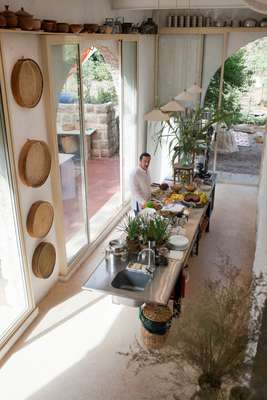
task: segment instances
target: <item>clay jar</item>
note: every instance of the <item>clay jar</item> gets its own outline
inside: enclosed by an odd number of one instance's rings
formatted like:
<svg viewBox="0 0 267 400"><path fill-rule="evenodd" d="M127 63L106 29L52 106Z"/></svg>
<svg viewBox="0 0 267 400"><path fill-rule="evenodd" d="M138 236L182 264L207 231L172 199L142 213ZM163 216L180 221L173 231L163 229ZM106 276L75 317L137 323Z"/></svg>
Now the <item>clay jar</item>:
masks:
<svg viewBox="0 0 267 400"><path fill-rule="evenodd" d="M43 20L42 23L42 29L47 32L55 32L57 28L57 24L55 20Z"/></svg>
<svg viewBox="0 0 267 400"><path fill-rule="evenodd" d="M22 6L20 10L16 12L16 16L18 17L18 25L21 29L26 30L32 30L34 25L33 22L33 15L32 15L25 11L23 7Z"/></svg>
<svg viewBox="0 0 267 400"><path fill-rule="evenodd" d="M6 27L7 24L6 19L4 16L0 14L0 28Z"/></svg>
<svg viewBox="0 0 267 400"><path fill-rule="evenodd" d="M18 19L17 15L13 12L9 10L9 6L7 4L5 7L5 11L1 12L1 14L5 17L6 21L6 25L8 28L12 28L17 27L18 23Z"/></svg>

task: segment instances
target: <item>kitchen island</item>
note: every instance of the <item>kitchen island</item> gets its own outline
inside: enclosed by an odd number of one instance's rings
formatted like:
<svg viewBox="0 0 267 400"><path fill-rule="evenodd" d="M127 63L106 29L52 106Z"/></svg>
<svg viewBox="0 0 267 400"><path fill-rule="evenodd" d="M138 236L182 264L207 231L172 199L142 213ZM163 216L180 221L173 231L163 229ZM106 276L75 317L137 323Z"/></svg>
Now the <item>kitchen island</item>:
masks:
<svg viewBox="0 0 267 400"><path fill-rule="evenodd" d="M150 303L166 305L173 294L176 305L181 295L180 285L183 268L187 265L190 255L197 255L198 251L199 242L201 235L204 231L208 232L209 228L209 222L214 203L215 184L214 182L207 193L208 197L208 203L202 208L196 208L190 209L190 215L187 223L184 228L185 234L189 241L189 245L186 250L179 252L181 256L177 259L168 258L168 266L160 266L156 267L155 273L143 290L127 290L115 287L113 281L119 272L124 270L130 261L137 261L133 258L125 260L118 256L112 256L102 261L97 267L85 283L82 288L86 290L95 291L111 295L119 298L131 300L128 305L138 306L144 303Z"/></svg>

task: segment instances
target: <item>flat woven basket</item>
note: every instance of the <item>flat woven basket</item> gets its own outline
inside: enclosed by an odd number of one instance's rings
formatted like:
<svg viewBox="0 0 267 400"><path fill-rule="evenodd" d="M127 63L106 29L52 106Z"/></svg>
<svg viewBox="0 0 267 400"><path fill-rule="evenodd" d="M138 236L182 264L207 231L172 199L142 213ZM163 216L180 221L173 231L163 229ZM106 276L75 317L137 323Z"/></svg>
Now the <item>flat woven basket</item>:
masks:
<svg viewBox="0 0 267 400"><path fill-rule="evenodd" d="M43 78L42 73L38 65L34 60L30 59L19 59L15 64L12 71L11 80L11 86L13 95L16 101L21 107L32 108L36 106L40 100L43 90Z"/></svg>
<svg viewBox="0 0 267 400"><path fill-rule="evenodd" d="M52 243L46 242L41 242L36 248L33 255L32 262L32 269L35 276L39 278L46 279L50 277L50 276L53 272L56 260L56 251Z"/></svg>
<svg viewBox="0 0 267 400"><path fill-rule="evenodd" d="M18 166L20 178L25 185L32 187L38 187L44 184L49 175L51 167L51 157L50 152L48 146L44 141L36 140L32 140L28 139L26 143L23 146L20 153Z"/></svg>
<svg viewBox="0 0 267 400"><path fill-rule="evenodd" d="M32 237L38 238L42 238L46 236L50 230L51 226L52 226L54 217L54 213L52 205L48 202L44 201L38 201L33 203L29 211L27 218L27 222L26 224L28 233Z"/></svg>

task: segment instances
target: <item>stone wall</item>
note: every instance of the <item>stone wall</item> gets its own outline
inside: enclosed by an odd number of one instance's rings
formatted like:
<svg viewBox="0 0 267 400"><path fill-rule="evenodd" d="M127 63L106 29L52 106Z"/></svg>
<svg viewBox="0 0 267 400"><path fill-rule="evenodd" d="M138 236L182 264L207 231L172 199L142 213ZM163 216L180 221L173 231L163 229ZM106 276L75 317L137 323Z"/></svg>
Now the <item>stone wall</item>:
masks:
<svg viewBox="0 0 267 400"><path fill-rule="evenodd" d="M85 104L84 107L85 129L90 128L96 130L91 135L87 135L87 149L89 158L100 158L111 157L119 151L119 123L113 103L106 103L104 104ZM57 115L57 123L58 129L63 134L68 131L79 129L79 110L76 104L59 104Z"/></svg>

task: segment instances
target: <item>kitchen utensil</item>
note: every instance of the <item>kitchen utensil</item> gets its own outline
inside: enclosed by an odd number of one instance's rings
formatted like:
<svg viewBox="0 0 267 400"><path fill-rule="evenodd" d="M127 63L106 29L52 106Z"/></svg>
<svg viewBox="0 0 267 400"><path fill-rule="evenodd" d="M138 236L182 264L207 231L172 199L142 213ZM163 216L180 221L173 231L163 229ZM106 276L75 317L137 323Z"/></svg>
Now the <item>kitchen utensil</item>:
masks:
<svg viewBox="0 0 267 400"><path fill-rule="evenodd" d="M42 23L42 29L47 32L55 32L57 27L57 21L53 20L43 20Z"/></svg>
<svg viewBox="0 0 267 400"><path fill-rule="evenodd" d="M22 6L21 9L16 12L16 14L18 18L18 25L21 29L26 30L32 30L33 28L33 15L29 14L27 11L26 12Z"/></svg>
<svg viewBox="0 0 267 400"><path fill-rule="evenodd" d="M49 202L43 201L38 201L33 203L29 211L26 224L28 233L32 237L38 238L42 238L46 236L50 230L53 223L54 215L53 207Z"/></svg>
<svg viewBox="0 0 267 400"><path fill-rule="evenodd" d="M46 242L41 242L36 248L33 255L32 262L32 269L35 276L39 278L46 279L50 277L53 272L56 260L56 251L52 243Z"/></svg>
<svg viewBox="0 0 267 400"><path fill-rule="evenodd" d="M13 95L16 101L20 106L28 108L32 108L36 106L40 100L42 94L43 88L43 78L42 73L38 65L34 60L30 59L19 59L15 64L12 71L11 80L11 86Z"/></svg>
<svg viewBox="0 0 267 400"><path fill-rule="evenodd" d="M190 27L190 19L191 21L190 15L186 15L185 18L185 27Z"/></svg>
<svg viewBox="0 0 267 400"><path fill-rule="evenodd" d="M217 19L215 22L215 26L218 27L224 27L225 25L225 21L221 19Z"/></svg>
<svg viewBox="0 0 267 400"><path fill-rule="evenodd" d="M198 21L197 24L198 27L202 27L203 25L203 16L201 15L199 15L197 21Z"/></svg>
<svg viewBox="0 0 267 400"><path fill-rule="evenodd" d="M178 27L178 17L179 16L175 15L173 17L173 25L174 27Z"/></svg>
<svg viewBox="0 0 267 400"><path fill-rule="evenodd" d="M18 167L20 177L23 183L28 186L33 187L38 187L44 184L50 172L51 166L51 157L49 149L47 145L44 141L34 140L27 140L27 141L22 148L20 153Z"/></svg>
<svg viewBox="0 0 267 400"><path fill-rule="evenodd" d="M6 27L7 23L6 18L5 19L4 15L0 14L0 28L2 28Z"/></svg>
<svg viewBox="0 0 267 400"><path fill-rule="evenodd" d="M205 26L207 27L211 27L212 25L212 21L211 17L206 17L205 20Z"/></svg>
<svg viewBox="0 0 267 400"><path fill-rule="evenodd" d="M84 24L84 31L88 33L97 33L99 28L99 25L97 24Z"/></svg>
<svg viewBox="0 0 267 400"><path fill-rule="evenodd" d="M264 18L260 21L259 26L262 27L267 27L267 18Z"/></svg>
<svg viewBox="0 0 267 400"><path fill-rule="evenodd" d="M167 18L167 25L168 27L172 27L172 17L170 14Z"/></svg>

